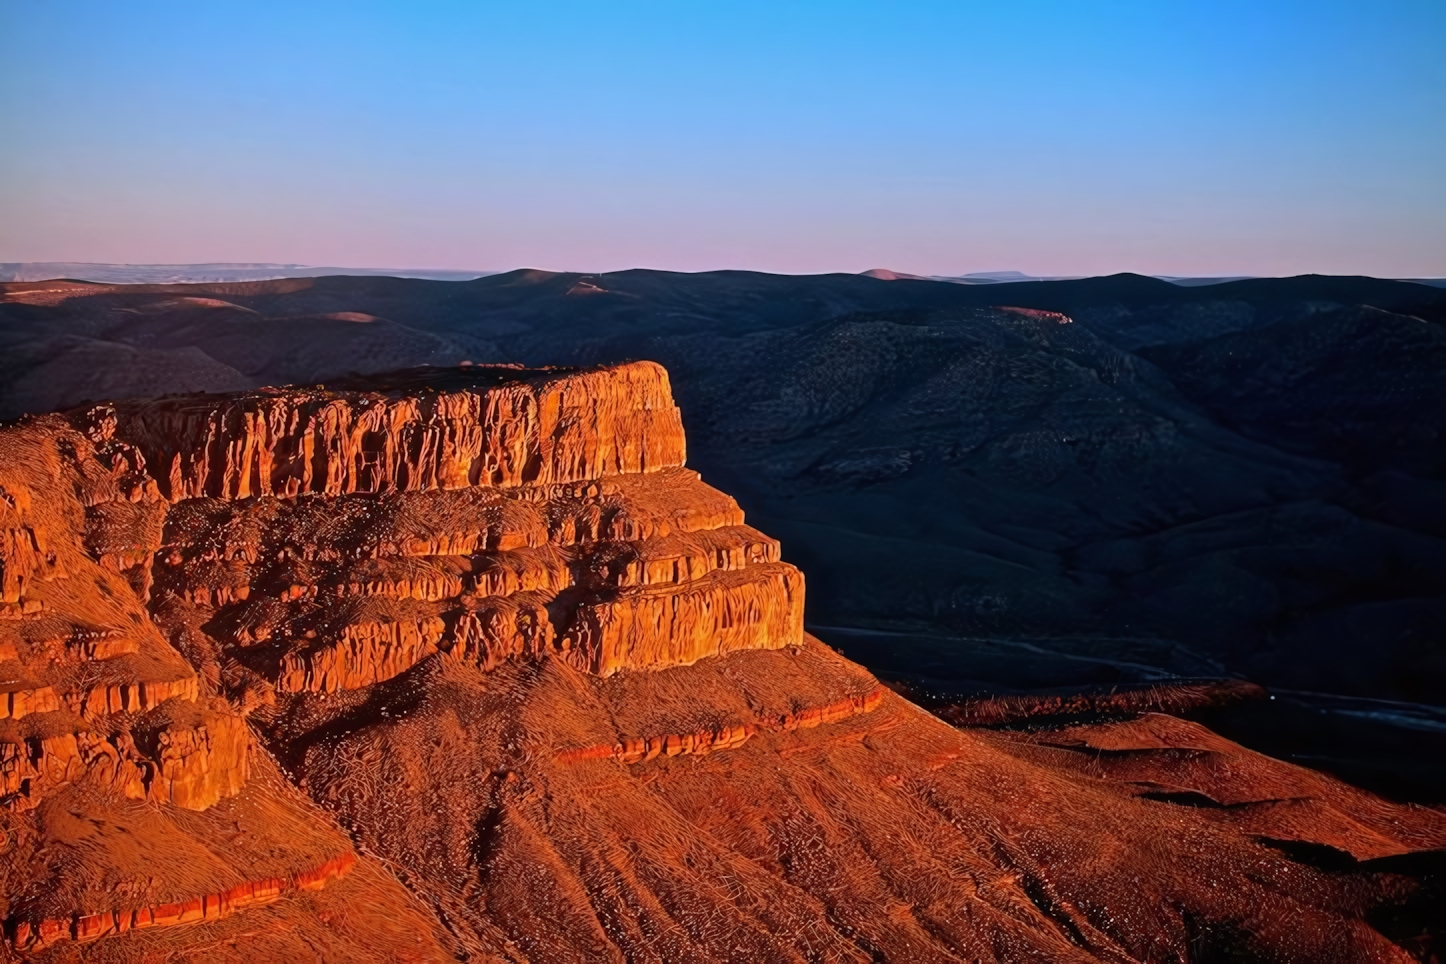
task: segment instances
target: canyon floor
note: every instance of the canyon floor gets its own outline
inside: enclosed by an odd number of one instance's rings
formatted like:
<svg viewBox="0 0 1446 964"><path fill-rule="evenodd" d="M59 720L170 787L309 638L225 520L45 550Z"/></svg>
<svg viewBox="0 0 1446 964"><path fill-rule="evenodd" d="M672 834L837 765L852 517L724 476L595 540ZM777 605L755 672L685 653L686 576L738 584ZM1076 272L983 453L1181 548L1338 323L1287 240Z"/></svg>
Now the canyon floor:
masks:
<svg viewBox="0 0 1446 964"><path fill-rule="evenodd" d="M93 402L0 427L0 909L7 955L38 961L1301 961L1428 961L1440 954L1446 811L1382 798L1322 773L1258 754L1168 711L1171 686L1109 705L988 699L929 712L805 629L805 580L776 540L748 524L739 503L692 470L668 372L650 361L589 368L437 367L302 386Z"/></svg>

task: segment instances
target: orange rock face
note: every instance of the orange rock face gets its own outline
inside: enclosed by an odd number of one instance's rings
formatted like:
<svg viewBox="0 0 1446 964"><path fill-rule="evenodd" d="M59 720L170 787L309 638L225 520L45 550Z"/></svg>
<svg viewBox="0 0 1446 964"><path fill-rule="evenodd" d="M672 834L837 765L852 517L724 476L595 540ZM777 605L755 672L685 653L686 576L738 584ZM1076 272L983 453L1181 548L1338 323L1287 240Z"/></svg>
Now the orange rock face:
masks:
<svg viewBox="0 0 1446 964"><path fill-rule="evenodd" d="M84 941L87 960L134 960L143 952L255 960L760 961L1195 960L1200 954L1286 960L1408 960L1425 944L1375 921L1415 913L1415 878L1374 863L1446 846L1446 821L1436 809L1396 806L1241 749L1186 722L1148 715L1119 725L1012 730L955 729L919 710L804 633L804 579L772 539L746 525L738 504L685 468L682 424L662 368L643 362L579 372L474 367L407 373L367 383L97 405L0 429L0 893L6 940L15 951L58 961ZM1310 864L1310 846L1345 855L1346 869Z"/></svg>
<svg viewBox="0 0 1446 964"><path fill-rule="evenodd" d="M797 570L784 563L758 564L743 572L714 572L699 579L648 590L623 591L611 599L581 603L561 644L571 665L603 677L632 667L665 668L745 649L777 649L803 642L803 581Z"/></svg>
<svg viewBox="0 0 1446 964"><path fill-rule="evenodd" d="M560 374L518 380L498 373L493 384L391 397L378 392L258 392L219 401L197 397L95 409L89 415L88 433L100 446L113 445L133 476L132 490L147 491L152 480L165 499L279 497L460 489L480 485L508 487L574 481L681 466L684 460L683 431L664 370L655 364L639 363L594 373Z"/></svg>

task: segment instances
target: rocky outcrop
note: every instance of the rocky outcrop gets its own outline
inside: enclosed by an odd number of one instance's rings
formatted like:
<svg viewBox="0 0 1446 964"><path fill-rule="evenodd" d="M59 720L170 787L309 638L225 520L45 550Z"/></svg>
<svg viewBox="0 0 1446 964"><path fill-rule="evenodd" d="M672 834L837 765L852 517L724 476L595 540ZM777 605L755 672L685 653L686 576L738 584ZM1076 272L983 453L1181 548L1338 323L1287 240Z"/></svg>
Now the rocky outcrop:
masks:
<svg viewBox="0 0 1446 964"><path fill-rule="evenodd" d="M88 727L82 719L60 710L0 725L0 802L19 809L31 809L47 796L78 782L111 790L125 797L199 811L239 792L247 779L250 738L245 722L223 704L205 707L185 698L166 702L159 710L135 718L130 727L107 734Z"/></svg>
<svg viewBox="0 0 1446 964"><path fill-rule="evenodd" d="M776 649L803 643L803 580L797 569L784 563L753 566L742 572L713 572L703 578L659 591L622 591L609 600L581 603L561 644L570 664L603 677L626 669L671 667L747 649Z"/></svg>
<svg viewBox="0 0 1446 964"><path fill-rule="evenodd" d="M270 878L245 882L221 892L164 904L36 921L18 920L9 925L13 947L23 951L35 951L64 940L85 941L156 927L167 927L219 919L245 907L274 902L290 891L319 889L350 871L356 861L351 853L344 854L285 878Z"/></svg>
<svg viewBox="0 0 1446 964"><path fill-rule="evenodd" d="M61 709L61 699L52 686L44 685L31 688L8 689L0 690L0 719L18 719L34 713L41 713Z"/></svg>
<svg viewBox="0 0 1446 964"><path fill-rule="evenodd" d="M74 732L66 731L32 736L13 727L0 732L0 798L13 806L18 803L30 803L56 787L73 782L88 775L128 797L139 799L145 796L142 768L123 756L119 747L87 731Z"/></svg>
<svg viewBox="0 0 1446 964"><path fill-rule="evenodd" d="M286 654L275 682L278 689L287 692L331 692L362 687L394 677L437 651L446 627L441 617L431 616L412 620L370 621L348 623L341 631L341 638L328 645Z"/></svg>
<svg viewBox="0 0 1446 964"><path fill-rule="evenodd" d="M21 602L28 584L46 570L48 553L42 545L41 538L31 526L15 526L0 530L0 603L15 605ZM53 565L53 557L48 563Z"/></svg>
<svg viewBox="0 0 1446 964"><path fill-rule="evenodd" d="M865 693L794 711L771 716L756 717L753 721L658 736L626 738L615 744L573 748L557 752L557 763L570 764L587 760L614 759L626 764L648 762L658 758L685 755L702 756L714 752L739 748L761 731L789 732L837 722L874 711L884 702L884 687L876 687Z"/></svg>
<svg viewBox="0 0 1446 964"><path fill-rule="evenodd" d="M457 489L477 485L512 486L576 481L680 466L684 460L683 433L664 370L653 363L636 363L592 372L541 374L496 369L478 370L456 390L430 384L400 397L379 393L314 390L266 391L219 399L201 396L95 409L87 414L87 429L100 446L120 441L138 454L130 462L133 471L148 471L168 501L205 497L233 499Z"/></svg>
<svg viewBox="0 0 1446 964"><path fill-rule="evenodd" d="M206 811L245 792L250 777L247 714L318 713L326 696L385 686L424 663L496 673L510 666L566 664L595 677L663 669L742 651L770 651L802 642L802 578L780 559L777 542L746 526L736 503L685 469L681 425L662 369L641 363L582 373L476 369L436 374L410 389L266 390L228 397L198 396L105 405L35 424L17 445L48 460L42 470L3 476L2 598L17 629L0 637L0 655L17 665L2 703L9 730L0 731L0 798L13 810L40 813L57 794L99 791L178 810ZM311 882L304 876L253 882L183 902L11 922L15 946L35 951L62 939L87 940L154 926L212 919ZM741 746L757 729L750 724L625 742L616 755L626 761ZM47 504L35 499L42 489L68 493Z"/></svg>
<svg viewBox="0 0 1446 964"><path fill-rule="evenodd" d="M796 644L802 636L802 581L796 570L779 561L778 543L744 524L738 505L659 452L656 440L676 412L666 395L666 378L651 365L630 365L572 376L472 369L471 412L516 412L519 390L550 399L568 426L549 430L559 448L549 452L575 468L498 481L490 475L421 475L401 468L397 453L440 449L402 445L384 459L391 482L342 487L324 498L240 498L230 482L227 498L197 497L176 502L165 521L151 592L179 597L209 613L208 630L283 693L327 693L358 689L394 678L440 652L490 671L510 659L562 655L579 668L605 676L623 669L664 668L742 649ZM151 451L124 416L104 415L93 435L140 452ZM412 413L386 425L401 439L431 418L438 393L419 390ZM600 419L612 427L611 442L581 445L586 457L566 455L573 430L593 432ZM112 555L134 550L143 537L107 542ZM599 395L597 412L576 400L580 387ZM208 412L232 412L233 400L207 400ZM245 451L269 451L254 429ZM350 393L348 406L376 395Z"/></svg>
<svg viewBox="0 0 1446 964"><path fill-rule="evenodd" d="M802 635L802 579L779 559L777 542L744 525L738 505L685 470L681 425L664 370L648 362L583 372L472 368L431 374L406 387L267 390L232 396L189 396L95 406L0 439L23 454L0 482L0 599L20 628L0 636L0 659L14 660L12 680L0 693L0 717L16 720L66 709L88 722L71 732L7 743L6 793L31 804L82 776L136 798L201 810L238 791L246 779L246 728L240 716L201 706L229 685L249 693L238 705L254 709L260 684L279 694L328 694L380 685L439 655L491 672L511 660L556 657L595 675L679 665L744 649L797 645ZM164 626L201 673L180 662L145 609L193 620ZM36 498L51 489L75 496Z"/></svg>
<svg viewBox="0 0 1446 964"><path fill-rule="evenodd" d="M100 717L114 714L143 712L157 707L171 699L194 701L200 696L200 682L193 674L172 680L140 680L87 687L79 691L75 699L70 701L77 710L88 717Z"/></svg>
<svg viewBox="0 0 1446 964"><path fill-rule="evenodd" d="M484 670L494 669L510 658L527 656L540 657L554 652L556 635L547 606L552 596L547 592L523 592L508 596L489 597L478 601L458 614L452 628L451 652Z"/></svg>
<svg viewBox="0 0 1446 964"><path fill-rule="evenodd" d="M240 791L247 779L249 732L244 720L226 707L204 710L187 701L177 701L162 710L157 719L145 721L137 725L137 744L153 764L146 777L146 799L192 810L203 810Z"/></svg>

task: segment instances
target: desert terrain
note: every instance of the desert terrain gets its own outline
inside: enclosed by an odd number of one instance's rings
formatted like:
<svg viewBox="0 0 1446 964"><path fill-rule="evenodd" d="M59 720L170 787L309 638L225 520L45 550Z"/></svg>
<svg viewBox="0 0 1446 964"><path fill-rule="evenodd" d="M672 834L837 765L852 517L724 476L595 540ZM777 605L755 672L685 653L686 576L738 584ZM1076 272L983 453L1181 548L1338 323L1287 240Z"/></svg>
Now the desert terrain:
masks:
<svg viewBox="0 0 1446 964"><path fill-rule="evenodd" d="M7 952L32 960L963 961L1423 961L1437 950L1446 814L1436 807L1390 802L1322 774L1260 755L1177 716L1145 711L989 726L926 712L805 630L805 577L728 496L690 470L681 414L662 366L639 362L593 368L435 367L305 386L92 403L0 429L3 542L3 869L0 886Z"/></svg>
<svg viewBox="0 0 1446 964"><path fill-rule="evenodd" d="M966 285L845 275L793 277L733 271L687 275L637 270L599 276L522 271L462 282L346 277L203 285L6 284L0 302L5 416L62 409L90 400L321 382L415 365L499 362L575 366L651 358L669 368L690 436L690 464L732 495L810 577L809 630L922 699L946 703L999 694L1065 696L1189 680L1251 679L1276 696L1204 711L1211 725L1271 754L1297 759L1402 799L1446 799L1446 731L1442 585L1446 585L1446 472L1445 290L1418 283L1311 276L1188 286L1132 275L1070 281Z"/></svg>

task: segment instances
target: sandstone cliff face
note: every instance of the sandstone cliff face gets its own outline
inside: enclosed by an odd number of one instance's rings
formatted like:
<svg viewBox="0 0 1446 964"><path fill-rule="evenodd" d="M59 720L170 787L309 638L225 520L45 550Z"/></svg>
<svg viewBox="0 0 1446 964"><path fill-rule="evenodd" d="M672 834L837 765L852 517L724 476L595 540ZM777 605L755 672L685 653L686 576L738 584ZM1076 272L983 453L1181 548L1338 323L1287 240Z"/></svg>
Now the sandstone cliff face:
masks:
<svg viewBox="0 0 1446 964"><path fill-rule="evenodd" d="M124 447L130 490L177 503L166 520L146 587L191 601L201 622L242 662L285 693L350 691L389 679L442 652L490 669L509 658L557 653L580 669L604 676L628 668L662 668L742 649L798 645L802 639L802 581L795 569L778 561L778 543L744 525L736 504L683 468L682 430L662 370L640 363L573 376L473 369L468 388L392 399L380 393L306 393L209 400L189 399L91 410L83 416L98 446ZM120 565L145 553L146 543L126 545L113 530L107 556ZM178 465L154 496L134 466ZM194 449L178 449L173 439L190 439Z"/></svg>
<svg viewBox="0 0 1446 964"><path fill-rule="evenodd" d="M506 370L479 370L460 391L435 390L393 398L380 393L311 391L258 392L218 401L200 397L94 409L87 415L87 432L98 445L115 447L133 475L132 491L147 491L151 480L168 501L207 497L227 499L415 491L568 482L680 466L684 460L683 432L664 370L655 364L637 363L600 372L511 378Z"/></svg>
<svg viewBox="0 0 1446 964"><path fill-rule="evenodd" d="M146 579L127 581L122 570L149 563L132 557L122 566L113 554L95 551L86 541L99 517L89 515L84 495L88 480L110 476L82 436L59 425L33 424L0 432L0 564L5 590L0 622L0 791L11 807L33 807L55 790L87 777L128 797L204 809L245 781L246 728L225 709L190 709L201 696L197 673L165 639L143 605ZM134 739L142 729L156 738L144 749Z"/></svg>
<svg viewBox="0 0 1446 964"><path fill-rule="evenodd" d="M561 644L571 664L603 677L631 667L665 667L689 664L703 658L746 649L777 649L803 642L803 581L797 569L782 563L753 566L745 572L714 572L679 588L624 591L607 600L581 603Z"/></svg>
<svg viewBox="0 0 1446 964"><path fill-rule="evenodd" d="M1446 822L1437 811L1393 806L1243 751L1183 723L1012 734L960 733L912 706L803 632L804 577L727 497L684 466L681 422L661 367L639 362L584 372L475 368L404 373L381 383L105 404L0 430L0 889L5 940L38 960L61 960L82 941L95 961L220 945L262 959L551 961L1182 960L1227 930L1215 950L1301 960L1400 960L1406 952L1367 923L1371 909L1411 898L1405 879L1365 871L1335 877L1282 855L1263 839L1331 846L1367 862L1446 845ZM1283 899L1307 924L1290 934L1251 910ZM1217 815L1168 801L1197 793L1230 809Z"/></svg>
<svg viewBox="0 0 1446 964"><path fill-rule="evenodd" d="M802 581L778 559L778 544L744 525L736 504L683 469L684 439L665 371L640 363L581 373L480 369L447 373L411 391L264 391L229 397L198 396L98 406L0 431L0 785L0 798L14 813L43 812L49 800L94 793L202 812L244 792L254 745L244 714L304 696L364 690L440 658L487 673L511 661L560 657L588 673L656 669L748 648L775 648L802 642ZM113 935L175 921L206 919L281 891L272 879L170 904L12 920L11 935L22 948Z"/></svg>
<svg viewBox="0 0 1446 964"><path fill-rule="evenodd" d="M588 592L614 585L667 585L777 557L752 530L679 543L678 535L741 523L736 504L683 471L683 434L664 371L641 363L588 373L465 370L407 391L271 391L98 406L0 431L0 800L14 813L43 812L49 800L96 793L192 811L207 811L247 788L254 742L243 714L274 705L277 695L342 693L392 679L441 654L486 672L513 658L541 659L554 651ZM9 934L19 947L35 948L214 916L280 893L284 885L271 877L171 903L12 919ZM653 536L673 539L655 560L637 546ZM658 486L609 483L625 474L657 476ZM584 662L600 662L599 643L577 645ZM752 642L774 646L769 627L759 626Z"/></svg>

